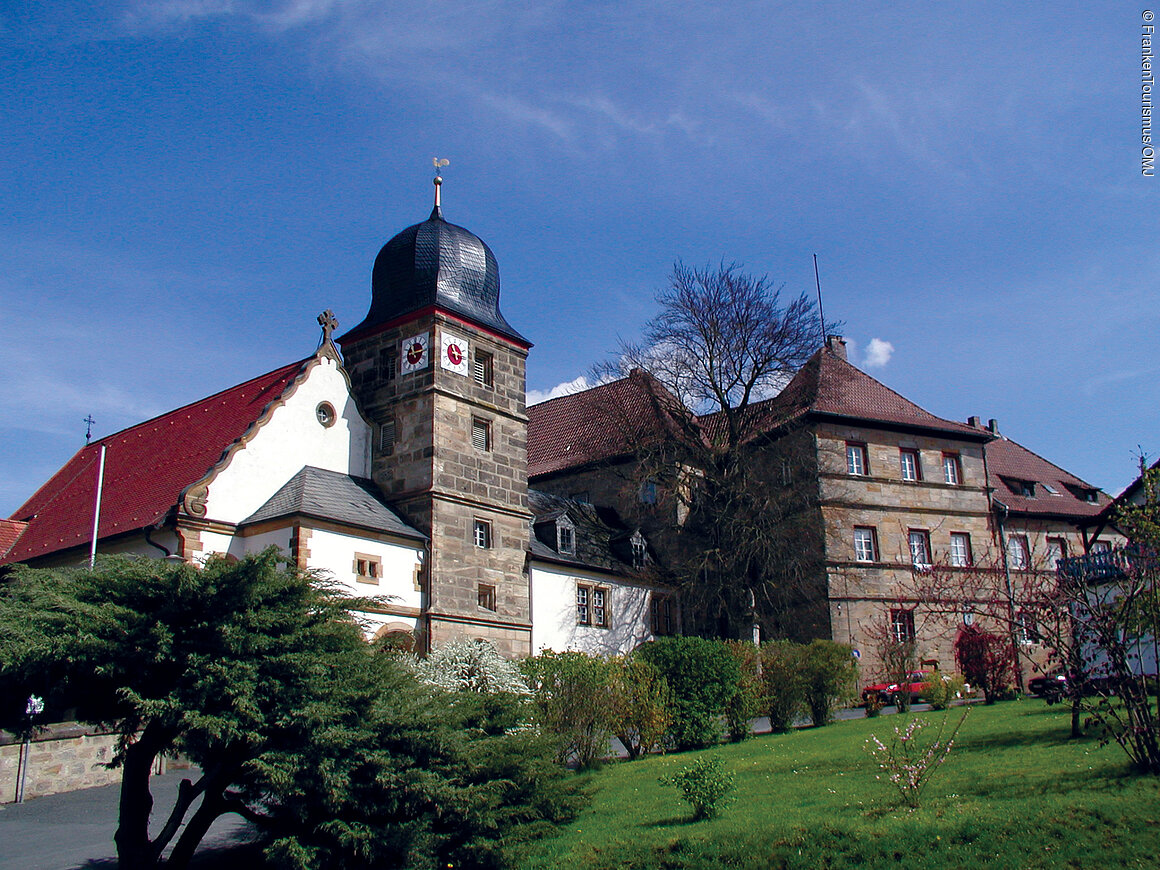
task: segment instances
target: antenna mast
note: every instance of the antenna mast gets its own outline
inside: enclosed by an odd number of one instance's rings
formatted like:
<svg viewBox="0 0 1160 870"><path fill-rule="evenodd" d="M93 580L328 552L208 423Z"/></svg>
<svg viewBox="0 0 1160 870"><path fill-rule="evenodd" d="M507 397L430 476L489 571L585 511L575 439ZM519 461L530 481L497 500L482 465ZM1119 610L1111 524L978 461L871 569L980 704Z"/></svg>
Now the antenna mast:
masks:
<svg viewBox="0 0 1160 870"><path fill-rule="evenodd" d="M822 305L822 294L820 286L820 280L818 268L818 261L816 253L813 256L815 274L815 278L818 300L819 315L822 332L823 346L826 342L827 338L824 317L824 313Z"/></svg>

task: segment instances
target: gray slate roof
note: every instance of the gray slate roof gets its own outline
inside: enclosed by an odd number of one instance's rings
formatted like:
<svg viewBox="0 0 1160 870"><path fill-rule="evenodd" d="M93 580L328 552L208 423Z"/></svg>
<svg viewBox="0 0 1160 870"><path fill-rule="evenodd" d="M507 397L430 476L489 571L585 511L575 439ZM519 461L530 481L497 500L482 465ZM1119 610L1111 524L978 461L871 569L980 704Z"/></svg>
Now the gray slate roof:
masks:
<svg viewBox="0 0 1160 870"><path fill-rule="evenodd" d="M407 524L384 503L374 481L309 466L305 466L284 485L261 507L241 524L245 525L295 515L301 515L345 524L376 531L425 540L425 536Z"/></svg>
<svg viewBox="0 0 1160 870"><path fill-rule="evenodd" d="M605 507L598 507L529 488L529 506L534 515L532 536L529 549L532 557L580 566L601 571L624 574L632 570L630 541L633 531L624 525L615 510ZM574 526L574 554L560 553L557 548L556 521L566 514Z"/></svg>

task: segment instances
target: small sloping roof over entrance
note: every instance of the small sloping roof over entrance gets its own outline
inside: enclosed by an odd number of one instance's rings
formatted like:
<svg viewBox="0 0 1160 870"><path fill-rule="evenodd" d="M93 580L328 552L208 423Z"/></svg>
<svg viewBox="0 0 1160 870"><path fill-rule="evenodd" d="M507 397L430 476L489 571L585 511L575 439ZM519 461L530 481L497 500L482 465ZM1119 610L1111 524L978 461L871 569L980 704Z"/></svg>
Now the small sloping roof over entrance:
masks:
<svg viewBox="0 0 1160 870"><path fill-rule="evenodd" d="M295 515L331 521L361 528L425 540L424 535L406 523L381 500L377 485L371 480L305 465L261 507L240 525L248 525Z"/></svg>

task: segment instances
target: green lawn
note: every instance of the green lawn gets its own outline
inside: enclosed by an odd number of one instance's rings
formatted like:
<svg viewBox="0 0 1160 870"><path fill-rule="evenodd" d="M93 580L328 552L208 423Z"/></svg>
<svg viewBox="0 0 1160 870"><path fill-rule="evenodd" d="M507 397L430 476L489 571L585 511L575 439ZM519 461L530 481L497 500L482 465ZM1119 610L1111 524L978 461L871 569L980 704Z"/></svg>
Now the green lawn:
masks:
<svg viewBox="0 0 1160 870"><path fill-rule="evenodd" d="M611 765L589 777L593 805L554 838L534 843L522 857L522 868L735 868L879 866L904 867L1160 867L1160 780L1130 775L1118 746L1100 747L1095 739L1069 740L1069 710L1026 699L972 710L951 756L923 795L921 809L905 809L892 785L875 777L878 766L863 746L871 733L885 740L904 716L856 720L712 749L736 775L737 799L715 820L691 823L690 813L673 788L657 785L658 777L690 761L691 753ZM929 721L943 714L916 714Z"/></svg>

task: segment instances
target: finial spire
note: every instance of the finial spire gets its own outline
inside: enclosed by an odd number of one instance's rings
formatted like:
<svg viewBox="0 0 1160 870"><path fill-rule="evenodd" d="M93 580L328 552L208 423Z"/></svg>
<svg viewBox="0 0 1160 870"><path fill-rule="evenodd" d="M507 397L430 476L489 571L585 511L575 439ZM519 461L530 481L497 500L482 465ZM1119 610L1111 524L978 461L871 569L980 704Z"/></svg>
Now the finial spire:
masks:
<svg viewBox="0 0 1160 870"><path fill-rule="evenodd" d="M443 180L440 173L440 169L445 166L449 165L449 159L434 157L433 162L435 173L433 181L435 187L434 202L434 206L432 214L432 218L438 217L441 218L441 196L440 198L441 185Z"/></svg>
<svg viewBox="0 0 1160 870"><path fill-rule="evenodd" d="M96 421L92 418L91 413L81 422L86 422L86 432L85 436L87 445L91 442L92 428L93 425Z"/></svg>
<svg viewBox="0 0 1160 870"><path fill-rule="evenodd" d="M320 342L320 347L324 344L331 342L331 335L338 325L338 321L332 310L327 309L317 317L317 321L322 329L322 338Z"/></svg>

